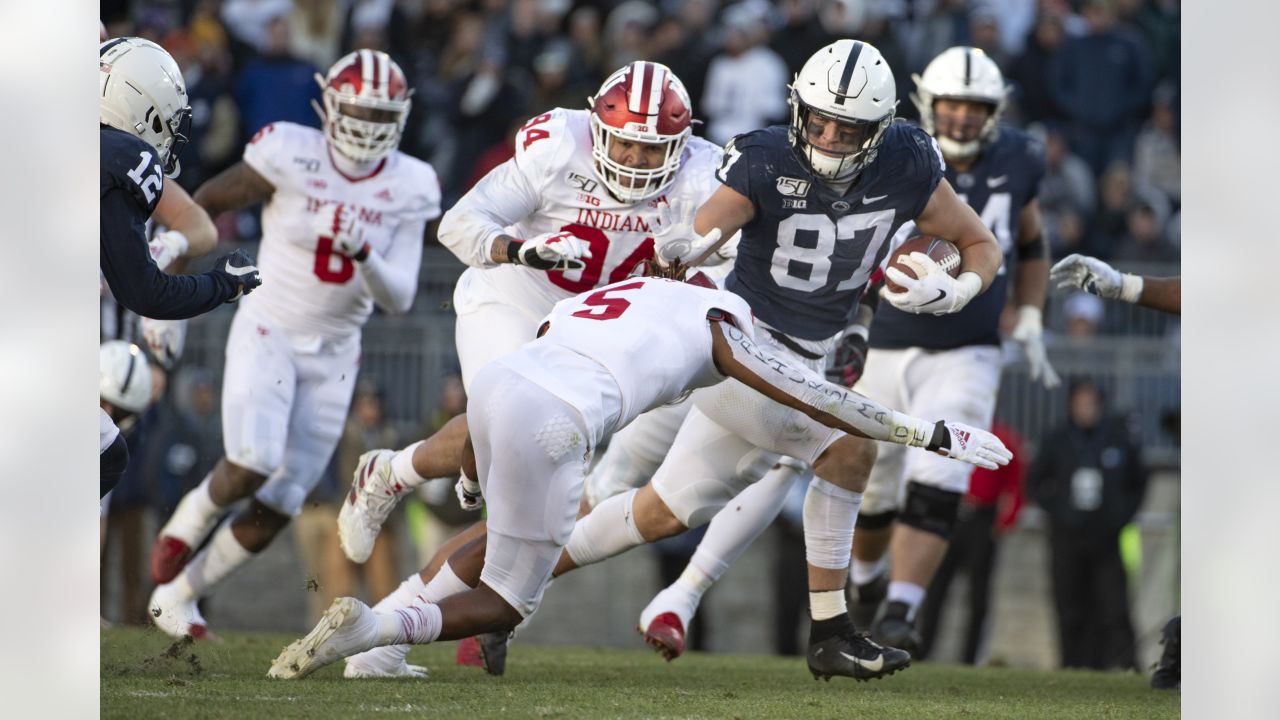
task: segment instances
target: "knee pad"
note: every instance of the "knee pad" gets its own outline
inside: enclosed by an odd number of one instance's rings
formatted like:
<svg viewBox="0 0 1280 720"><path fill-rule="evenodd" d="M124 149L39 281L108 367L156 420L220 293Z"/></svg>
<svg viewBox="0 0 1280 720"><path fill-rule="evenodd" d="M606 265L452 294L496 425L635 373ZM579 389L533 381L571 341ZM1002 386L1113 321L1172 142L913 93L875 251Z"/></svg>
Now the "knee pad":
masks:
<svg viewBox="0 0 1280 720"><path fill-rule="evenodd" d="M872 530L880 530L890 527L898 514L896 510L891 510L879 513L860 513L856 522L857 529Z"/></svg>
<svg viewBox="0 0 1280 720"><path fill-rule="evenodd" d="M128 464L129 458L128 447L123 436L118 434L114 440L100 455L100 498L104 496L117 485Z"/></svg>
<svg viewBox="0 0 1280 720"><path fill-rule="evenodd" d="M962 493L937 488L914 481L909 481L907 487L907 491L904 506L898 519L903 523L923 531L937 535L945 540L949 539L956 525Z"/></svg>

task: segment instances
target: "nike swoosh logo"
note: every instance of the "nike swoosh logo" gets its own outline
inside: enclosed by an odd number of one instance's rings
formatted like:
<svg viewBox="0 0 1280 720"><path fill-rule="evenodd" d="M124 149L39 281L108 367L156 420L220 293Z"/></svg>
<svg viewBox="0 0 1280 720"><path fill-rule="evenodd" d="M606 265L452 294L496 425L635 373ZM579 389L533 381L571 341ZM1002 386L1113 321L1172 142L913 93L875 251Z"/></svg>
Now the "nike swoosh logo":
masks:
<svg viewBox="0 0 1280 720"><path fill-rule="evenodd" d="M862 197L862 204L871 204L879 201L884 199L888 197L887 193L886 195L883 195L875 197Z"/></svg>
<svg viewBox="0 0 1280 720"><path fill-rule="evenodd" d="M986 182L989 188L995 188L1005 183L1009 176L1006 175L993 178L988 178Z"/></svg>
<svg viewBox="0 0 1280 720"><path fill-rule="evenodd" d="M945 290L938 289L938 296L932 300L922 304L920 307L923 307L927 305L932 304L941 300L946 297L947 294Z"/></svg>
<svg viewBox="0 0 1280 720"><path fill-rule="evenodd" d="M867 670L874 672L878 672L883 669L884 659L883 654L879 655L874 662L867 661L848 654L841 651L840 655Z"/></svg>

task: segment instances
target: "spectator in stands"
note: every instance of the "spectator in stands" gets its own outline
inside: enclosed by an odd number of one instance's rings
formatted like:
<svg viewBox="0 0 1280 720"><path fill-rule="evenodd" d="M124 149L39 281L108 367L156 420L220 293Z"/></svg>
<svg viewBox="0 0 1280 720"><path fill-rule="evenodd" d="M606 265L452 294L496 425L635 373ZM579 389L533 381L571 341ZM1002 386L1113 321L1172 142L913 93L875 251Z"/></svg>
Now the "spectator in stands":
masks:
<svg viewBox="0 0 1280 720"><path fill-rule="evenodd" d="M1080 250L1080 242L1088 219L1093 215L1096 205L1096 184L1091 170L1083 160L1070 152L1064 131L1057 124L1049 123L1043 129L1042 138L1045 149L1046 172L1041 181L1039 199L1041 210L1056 258ZM1069 232L1063 225L1068 222L1074 223ZM1033 129L1033 134L1042 134Z"/></svg>
<svg viewBox="0 0 1280 720"><path fill-rule="evenodd" d="M783 59L787 67L788 78L795 76L812 54L814 48L823 47L839 38L827 30L818 20L817 13L819 0L782 0L779 4L782 17L782 24L774 31L769 47ZM845 7L838 3L831 3L836 6ZM677 72L680 77L686 76Z"/></svg>
<svg viewBox="0 0 1280 720"><path fill-rule="evenodd" d="M1117 246L1113 255L1113 260L1140 263L1176 263L1179 259L1179 252L1167 239L1164 229L1169 216L1169 202L1163 194L1153 188L1142 188L1135 193L1135 200L1127 215L1127 234Z"/></svg>
<svg viewBox="0 0 1280 720"><path fill-rule="evenodd" d="M1097 335L1104 319L1105 308L1101 299L1094 295L1084 292L1075 292L1065 300L1063 312L1066 324L1065 334L1075 342L1092 338Z"/></svg>
<svg viewBox="0 0 1280 720"><path fill-rule="evenodd" d="M1110 259L1127 232L1128 214L1135 200L1131 169L1127 163L1117 162L1109 166L1099 180L1099 205L1097 214L1093 218L1084 253L1103 259Z"/></svg>
<svg viewBox="0 0 1280 720"><path fill-rule="evenodd" d="M1062 19L1057 13L1042 12L1037 19L1035 25L1024 46L1023 52L1012 61L1008 77L1014 83L1016 90L1015 99L1019 117L1026 123L1037 122L1060 118L1061 114L1054 105L1050 91L1050 78L1049 71L1051 59L1061 47L1065 37Z"/></svg>
<svg viewBox="0 0 1280 720"><path fill-rule="evenodd" d="M1117 161L1128 162L1132 154L1134 140L1148 103L1152 86L1150 60L1146 50L1134 36L1116 26L1115 0L1086 0L1083 11L1089 30L1083 37L1068 38L1050 62L1050 90L1057 107L1070 121L1069 131L1072 147L1097 172Z"/></svg>
<svg viewBox="0 0 1280 720"><path fill-rule="evenodd" d="M725 39L723 51L711 60L707 73L706 88L700 112L695 106L695 112L707 120L707 139L723 145L736 135L783 121L788 112L786 89L791 79L784 60L766 45L769 37L764 14L768 8L754 2L743 2L724 12Z"/></svg>
<svg viewBox="0 0 1280 720"><path fill-rule="evenodd" d="M1179 100L1177 87L1166 84L1158 87L1153 94L1151 118L1138 135L1135 147L1134 180L1137 185L1156 188L1168 196L1175 206L1180 205L1180 149Z"/></svg>
<svg viewBox="0 0 1280 720"><path fill-rule="evenodd" d="M1062 667L1135 669L1135 638L1129 615L1126 572L1119 551L1119 532L1133 519L1144 496L1147 477L1140 455L1140 446L1127 420L1107 415L1101 387L1092 379L1078 379L1070 385L1068 423L1045 436L1027 478L1029 496L1044 510L1048 518L1053 592L1057 612Z"/></svg>
<svg viewBox="0 0 1280 720"><path fill-rule="evenodd" d="M968 25L969 45L981 49L996 62L1000 68L1008 68L1011 63L1011 58L1005 51L1001 41L1000 23L1001 19L994 8L981 4L976 4L970 12Z"/></svg>
<svg viewBox="0 0 1280 720"><path fill-rule="evenodd" d="M340 35L343 28L344 4L338 0L294 0L291 16L293 29L290 42L290 53L316 67L329 68L340 56Z"/></svg>
<svg viewBox="0 0 1280 720"><path fill-rule="evenodd" d="M980 665L985 658L989 630L988 621L992 581L1000 539L1014 527L1024 501L1026 468L1022 456L1024 446L1020 435L1012 428L996 420L990 429L1014 454L1014 459L1007 465L992 471L979 468L972 473L969 490L961 504L957 524L947 551L930 585L920 614L921 658L928 658L938 634L939 622L952 580L959 571L967 576L967 611L961 659L967 664Z"/></svg>
<svg viewBox="0 0 1280 720"><path fill-rule="evenodd" d="M242 144L246 144L257 130L275 121L287 121L318 128L320 120L311 103L320 101L320 88L314 79L316 68L308 62L292 57L289 53L291 30L289 9L285 6L267 21L260 55L248 61L240 72L236 82L235 95L242 117Z"/></svg>
<svg viewBox="0 0 1280 720"><path fill-rule="evenodd" d="M607 71L603 42L601 12L594 6L587 5L578 8L570 14L568 35L574 49L574 62L575 74L572 81L596 88L605 79ZM700 0L689 0L695 2Z"/></svg>
<svg viewBox="0 0 1280 720"><path fill-rule="evenodd" d="M648 40L650 29L656 25L660 16L654 5L644 0L627 0L617 5L609 14L604 26L604 60L607 73L615 69L646 57L649 51Z"/></svg>

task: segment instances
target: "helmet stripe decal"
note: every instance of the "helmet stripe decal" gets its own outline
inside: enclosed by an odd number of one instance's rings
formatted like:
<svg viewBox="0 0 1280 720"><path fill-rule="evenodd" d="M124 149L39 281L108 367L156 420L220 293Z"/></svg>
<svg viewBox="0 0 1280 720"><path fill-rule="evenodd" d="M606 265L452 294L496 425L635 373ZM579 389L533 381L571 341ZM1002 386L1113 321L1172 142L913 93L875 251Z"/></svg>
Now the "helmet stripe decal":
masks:
<svg viewBox="0 0 1280 720"><path fill-rule="evenodd" d="M970 85L971 81L972 49L967 47L964 50L964 84L967 88Z"/></svg>
<svg viewBox="0 0 1280 720"><path fill-rule="evenodd" d="M100 48L100 57L112 48L121 43L125 42L129 38L125 37L119 37L111 40L103 44Z"/></svg>
<svg viewBox="0 0 1280 720"><path fill-rule="evenodd" d="M853 72L863 48L864 43L858 41L854 41L850 50L836 93L836 97L835 104L840 105L844 104Z"/></svg>
<svg viewBox="0 0 1280 720"><path fill-rule="evenodd" d="M633 113L642 114L647 114L643 105L646 99L646 83L650 80L652 73L650 64L646 62L637 62L633 64L628 95L628 110Z"/></svg>
<svg viewBox="0 0 1280 720"><path fill-rule="evenodd" d="M653 69L651 85L648 98L648 107L650 111L646 115L657 115L661 107L662 94L666 83L666 69L659 65L654 64Z"/></svg>
<svg viewBox="0 0 1280 720"><path fill-rule="evenodd" d="M129 363L125 375L123 383L120 389L121 396L126 395L131 383L133 370L138 356L136 352L131 351L129 354Z"/></svg>
<svg viewBox="0 0 1280 720"><path fill-rule="evenodd" d="M390 65L389 58L380 53L374 55L377 68L375 87L380 90L380 94L385 98L389 98L389 79Z"/></svg>
<svg viewBox="0 0 1280 720"><path fill-rule="evenodd" d="M361 91L367 91L373 87L373 66L374 62L372 52L366 49L359 50L361 69Z"/></svg>

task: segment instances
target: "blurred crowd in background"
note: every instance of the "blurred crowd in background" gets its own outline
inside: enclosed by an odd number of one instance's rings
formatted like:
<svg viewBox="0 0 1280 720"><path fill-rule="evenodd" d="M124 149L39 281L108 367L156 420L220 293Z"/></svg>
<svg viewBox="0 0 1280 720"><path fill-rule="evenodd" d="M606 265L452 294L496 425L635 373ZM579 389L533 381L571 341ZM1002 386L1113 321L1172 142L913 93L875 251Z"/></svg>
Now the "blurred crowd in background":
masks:
<svg viewBox="0 0 1280 720"><path fill-rule="evenodd" d="M1044 141L1047 167L1039 198L1054 259L1075 251L1114 261L1177 268L1180 255L1180 2L1174 0L408 0L104 0L99 7L109 36L136 35L161 43L181 64L194 113L191 143L182 156L180 184L190 191L240 159L244 145L259 128L278 119L318 127L316 75L353 48L383 49L399 62L416 93L401 150L432 163L441 178L445 210L486 172L511 157L514 133L527 119L552 107L584 108L606 75L634 59L656 60L670 66L690 91L699 134L721 144L741 132L789 120L786 85L814 49L843 36L869 41L881 50L896 73L899 117L914 119L913 79L937 53L956 44L981 47L997 62L1012 90L1004 121L1026 128ZM221 454L217 377L199 365L185 364L171 377L156 367L155 404L141 421L147 445L112 498L107 544L117 548L103 578L104 608L110 592L117 622L144 623L148 586L145 559L154 528ZM466 407L459 379L442 378L439 407L421 412L414 433L385 417L385 389L367 377L358 388L346 431L329 473L294 526L306 577L324 578L308 597L312 617L333 597L352 593L363 580L365 597L381 598L417 560L396 554L409 541L425 553L472 516L458 516L450 486L406 508L407 519L392 523L371 562L359 569L345 560L337 546L333 520L358 456L369 447L397 447L427 435ZM1054 517L1055 478L1080 458L1042 458L1029 480L1024 466L978 481L966 502L961 530L927 607L926 640L930 642L941 596L956 569L989 586L997 540L1013 526L1028 490L1055 529L1070 528L1074 518ZM1114 478L1099 478L1098 498L1120 504L1103 537L1132 520L1142 497L1146 471L1131 467ZM1095 335L1103 326L1104 302L1083 292L1060 303L1049 324L1068 337ZM785 579L803 554L797 505L781 515L777 577ZM781 594L776 601L778 652L795 652L804 594ZM255 242L260 233L255 209L216 218L223 242ZM977 661L988 599L973 594L962 659ZM1066 640L1098 625L1063 617L1063 664L1097 665ZM677 572L696 537L658 546L662 572ZM1074 558L1055 558L1052 573L1081 573L1102 563L1077 544ZM1084 640L1088 647L1134 644L1126 616L1104 641ZM1118 552L1104 557L1107 583L1123 572ZM1097 610L1078 597L1079 613L1125 614L1124 608ZM1074 415L1057 416L1063 434L1083 426ZM1002 425L1008 443L1040 442ZM1161 335L1177 324L1157 317ZM802 574L778 586L803 586ZM1117 664L1117 652L1108 649L1105 663ZM694 624L693 646L705 647Z"/></svg>

